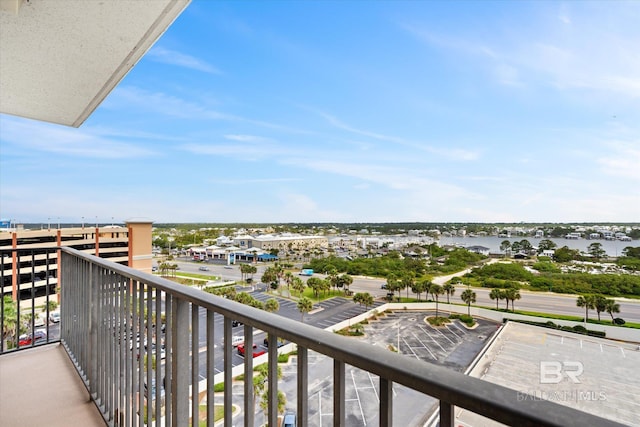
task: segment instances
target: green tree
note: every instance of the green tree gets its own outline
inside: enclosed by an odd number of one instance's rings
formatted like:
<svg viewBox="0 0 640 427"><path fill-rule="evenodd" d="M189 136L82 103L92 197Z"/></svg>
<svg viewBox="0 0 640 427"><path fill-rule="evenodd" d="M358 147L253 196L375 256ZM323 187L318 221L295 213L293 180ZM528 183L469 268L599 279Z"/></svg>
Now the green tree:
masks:
<svg viewBox="0 0 640 427"><path fill-rule="evenodd" d="M502 291L498 288L492 288L489 294L490 299L492 300L496 300L496 310L498 310L499 309L498 304L500 299L502 299Z"/></svg>
<svg viewBox="0 0 640 427"><path fill-rule="evenodd" d="M292 285L293 290L300 296L304 291L304 289L306 285L302 279L298 277L294 277Z"/></svg>
<svg viewBox="0 0 640 427"><path fill-rule="evenodd" d="M557 262L569 262L578 259L579 255L579 251L577 250L571 249L566 246L562 246L564 247L554 250L554 260Z"/></svg>
<svg viewBox="0 0 640 427"><path fill-rule="evenodd" d="M620 313L620 305L617 303L612 299L606 299L605 307L605 311L610 314L613 323L614 318L613 313Z"/></svg>
<svg viewBox="0 0 640 427"><path fill-rule="evenodd" d="M421 300L420 296L426 289L424 281L420 280L417 280L413 285L411 290L417 295L419 301Z"/></svg>
<svg viewBox="0 0 640 427"><path fill-rule="evenodd" d="M277 270L271 266L264 270L262 277L261 276L261 281L266 284L272 289L274 289L274 290L278 288L278 281Z"/></svg>
<svg viewBox="0 0 640 427"><path fill-rule="evenodd" d="M528 240L524 239L519 242L520 248L522 251L528 254L530 253L532 249L532 245L531 244Z"/></svg>
<svg viewBox="0 0 640 427"><path fill-rule="evenodd" d="M271 313L276 312L279 310L279 302L274 298L270 298L264 302L264 310Z"/></svg>
<svg viewBox="0 0 640 427"><path fill-rule="evenodd" d="M509 240L505 240L501 242L500 246L500 250L505 253L505 257L506 257L508 252L510 252L511 247L511 243Z"/></svg>
<svg viewBox="0 0 640 427"><path fill-rule="evenodd" d="M4 308L2 314L3 318L2 331L2 336L0 339L7 340L13 344L15 344L15 337L18 336L21 331L18 330L19 321L15 303L12 299L10 295L5 295L3 299Z"/></svg>
<svg viewBox="0 0 640 427"><path fill-rule="evenodd" d="M319 298L319 293L323 290L324 282L323 284L324 281L318 277L310 277L307 281L307 286L309 286L313 291L314 297Z"/></svg>
<svg viewBox="0 0 640 427"><path fill-rule="evenodd" d="M594 297L593 304L593 308L595 309L597 313L598 321L602 320L601 319L600 314L605 311L606 311L607 306L606 299L603 295L595 295Z"/></svg>
<svg viewBox="0 0 640 427"><path fill-rule="evenodd" d="M598 260L606 256L606 252L603 248L601 243L599 242L594 242L589 245L587 249L588 253L595 259Z"/></svg>
<svg viewBox="0 0 640 427"><path fill-rule="evenodd" d="M588 311L595 308L595 300L593 296L594 295L582 295L577 298L576 305L579 307L584 307L585 309L585 322L588 322Z"/></svg>
<svg viewBox="0 0 640 427"><path fill-rule="evenodd" d="M407 273L405 274L404 274L401 280L402 280L402 285L405 290L406 288L406 294L407 300L409 297L409 291L413 286L415 282L415 279L413 273Z"/></svg>
<svg viewBox="0 0 640 427"><path fill-rule="evenodd" d="M538 253L542 253L545 250L552 250L556 248L557 247L556 243L549 239L543 239L539 242L538 249Z"/></svg>
<svg viewBox="0 0 640 427"><path fill-rule="evenodd" d="M468 305L468 314L470 317L470 308L471 304L476 302L476 293L470 289L467 289L463 291L461 295L461 299Z"/></svg>
<svg viewBox="0 0 640 427"><path fill-rule="evenodd" d="M515 300L519 300L521 297L519 290L516 288L512 287L507 289L504 292L504 297L508 300L506 301L511 301L512 309L512 311L515 311L515 307L514 304Z"/></svg>
<svg viewBox="0 0 640 427"><path fill-rule="evenodd" d="M291 290L291 286L295 277L292 272L288 271L287 272L283 274L285 275L283 277L286 284L290 295Z"/></svg>
<svg viewBox="0 0 640 427"><path fill-rule="evenodd" d="M453 296L455 292L455 286L451 283L450 282L443 285L443 288L447 297L447 304L451 303L450 302L450 296Z"/></svg>
<svg viewBox="0 0 640 427"><path fill-rule="evenodd" d="M439 296L443 294L444 294L444 290L442 286L438 284L433 284L430 289L430 290L432 294L435 298L436 306L436 319L438 316L438 312Z"/></svg>
<svg viewBox="0 0 640 427"><path fill-rule="evenodd" d="M347 274L343 274L338 277L338 287L344 287L346 293L348 294L349 292L349 288L353 282L353 277Z"/></svg>
<svg viewBox="0 0 640 427"><path fill-rule="evenodd" d="M398 298L400 298L400 291L402 290L400 281L394 276L391 276L387 278L386 287L389 292L393 293L398 292Z"/></svg>
<svg viewBox="0 0 640 427"><path fill-rule="evenodd" d="M312 310L313 306L313 302L308 298L307 297L303 297L298 301L297 306L298 309L301 313L301 320L304 324L304 315Z"/></svg>
<svg viewBox="0 0 640 427"><path fill-rule="evenodd" d="M369 306L373 305L374 301L374 299L372 295L366 292L364 293L356 293L353 298L353 302L365 306L365 311L367 310Z"/></svg>

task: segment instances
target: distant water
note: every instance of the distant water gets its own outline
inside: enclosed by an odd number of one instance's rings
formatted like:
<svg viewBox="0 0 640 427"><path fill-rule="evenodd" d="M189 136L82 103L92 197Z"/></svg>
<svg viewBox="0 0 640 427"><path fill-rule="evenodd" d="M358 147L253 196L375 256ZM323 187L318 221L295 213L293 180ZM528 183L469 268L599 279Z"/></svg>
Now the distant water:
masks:
<svg viewBox="0 0 640 427"><path fill-rule="evenodd" d="M500 249L501 243L505 240L512 242L518 242L526 239L530 242L532 246L537 247L541 239L530 237L513 237L509 238L490 236L492 237L441 237L439 241L439 245L450 245L452 244L464 246L472 246L476 245L490 248L490 253L503 253ZM615 241L600 239L588 240L590 239L578 239L548 238L555 243L559 249L565 245L571 249L577 249L586 253L589 245L595 242L601 243L608 256L620 256L623 249L628 246L635 247L640 246L640 240L624 241Z"/></svg>

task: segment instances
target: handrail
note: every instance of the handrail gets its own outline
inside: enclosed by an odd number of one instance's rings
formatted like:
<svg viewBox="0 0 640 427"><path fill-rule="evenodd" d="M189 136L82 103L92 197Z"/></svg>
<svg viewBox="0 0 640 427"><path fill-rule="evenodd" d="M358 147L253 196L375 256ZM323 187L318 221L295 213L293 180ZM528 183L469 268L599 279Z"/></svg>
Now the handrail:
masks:
<svg viewBox="0 0 640 427"><path fill-rule="evenodd" d="M210 310L241 321L246 324L295 343L300 346L328 356L343 363L363 369L394 383L398 383L456 406L507 424L523 426L558 426L585 425L616 426L620 424L565 406L548 401L518 399L518 393L514 390L441 367L402 356L365 343L356 341L292 320L188 287L177 285L171 281L66 248L60 249L90 262L106 266L118 274L143 282L174 296Z"/></svg>

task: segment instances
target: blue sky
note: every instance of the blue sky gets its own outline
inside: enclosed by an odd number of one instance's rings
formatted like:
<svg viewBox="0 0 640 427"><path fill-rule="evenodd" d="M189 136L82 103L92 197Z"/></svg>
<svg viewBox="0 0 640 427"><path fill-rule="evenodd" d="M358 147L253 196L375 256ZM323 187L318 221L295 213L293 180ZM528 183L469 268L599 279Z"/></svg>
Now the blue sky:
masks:
<svg viewBox="0 0 640 427"><path fill-rule="evenodd" d="M70 223L97 217L101 223L143 217L159 222L339 222L454 221L477 222L640 222L640 2L324 1L194 1L79 130L0 114L0 216L22 222L46 222L49 217Z"/></svg>

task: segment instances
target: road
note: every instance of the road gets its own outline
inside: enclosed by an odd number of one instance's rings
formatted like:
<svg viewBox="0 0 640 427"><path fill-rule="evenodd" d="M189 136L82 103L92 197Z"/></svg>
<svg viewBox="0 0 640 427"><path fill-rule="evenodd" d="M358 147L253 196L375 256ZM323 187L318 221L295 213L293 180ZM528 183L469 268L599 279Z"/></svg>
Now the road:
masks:
<svg viewBox="0 0 640 427"><path fill-rule="evenodd" d="M544 292L536 292L520 290L521 298L515 302L516 309L554 314L578 316L583 317L585 313L584 309L576 306L576 296ZM219 276L228 280L240 280L240 273L238 265L227 268L221 265L213 264L206 264L211 270L207 272L199 271L198 267L204 264L189 262L178 262L182 271ZM368 292L376 298L385 297L388 292L380 287L386 283L386 279L355 276L350 289L355 292ZM620 306L620 313L614 315L624 319L629 322L640 323L640 301L619 298L615 298ZM497 303L489 298L490 288L473 288L477 297L476 306L495 307ZM453 274L434 278L434 283L443 284L452 278L466 274L470 270L466 270ZM459 298L466 286L456 287L456 291L450 301L454 303L465 303ZM254 276L257 283L267 265L258 265L258 272ZM589 317L595 319L597 315L594 310L590 310ZM600 313L603 319L609 318L609 313ZM498 302L501 309L505 307L505 301ZM323 278L323 275L315 274L314 276ZM442 296L442 301L446 301L446 297ZM308 278L300 276L304 281Z"/></svg>

